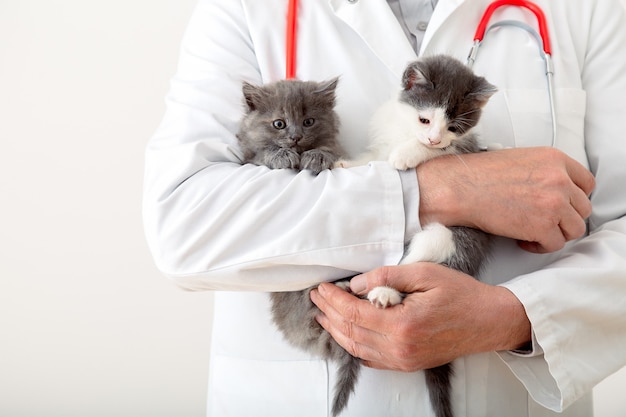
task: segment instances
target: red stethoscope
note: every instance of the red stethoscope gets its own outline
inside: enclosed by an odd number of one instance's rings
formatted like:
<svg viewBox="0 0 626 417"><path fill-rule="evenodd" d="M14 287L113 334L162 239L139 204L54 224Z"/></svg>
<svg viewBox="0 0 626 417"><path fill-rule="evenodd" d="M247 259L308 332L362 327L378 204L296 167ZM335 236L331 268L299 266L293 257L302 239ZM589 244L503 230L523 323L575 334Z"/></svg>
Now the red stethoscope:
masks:
<svg viewBox="0 0 626 417"><path fill-rule="evenodd" d="M286 30L286 78L291 79L295 78L297 44L297 18L298 0L289 0Z"/></svg>
<svg viewBox="0 0 626 417"><path fill-rule="evenodd" d="M552 122L552 146L555 146L557 129L554 93L554 70L551 57L552 53L546 18L541 8L533 2L525 0L496 0L489 5L479 23L474 38L474 42L467 59L467 66L472 67L476 59L479 47L488 33L494 28L507 26L523 29L533 36L537 42L541 56L545 63L545 68L548 87L548 92ZM298 0L289 0L287 16L286 35L286 79L294 79L296 75ZM533 28L525 23L513 20L503 20L487 26L494 12L502 6L510 6L523 7L529 10L536 16L539 33Z"/></svg>

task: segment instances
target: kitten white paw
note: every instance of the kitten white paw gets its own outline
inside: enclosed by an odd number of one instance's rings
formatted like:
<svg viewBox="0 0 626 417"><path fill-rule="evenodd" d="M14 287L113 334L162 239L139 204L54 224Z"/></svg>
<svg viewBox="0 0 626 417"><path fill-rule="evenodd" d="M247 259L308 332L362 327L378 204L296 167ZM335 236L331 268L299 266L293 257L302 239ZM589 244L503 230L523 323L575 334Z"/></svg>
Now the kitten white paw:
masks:
<svg viewBox="0 0 626 417"><path fill-rule="evenodd" d="M390 287L380 286L372 289L367 295L368 300L374 305L378 308L382 308L382 309L402 303L401 302L403 297L401 293L395 289Z"/></svg>
<svg viewBox="0 0 626 417"><path fill-rule="evenodd" d="M406 170L410 168L415 168L421 161L416 158L411 158L410 156L404 155L400 152L392 152L389 157L388 161L392 167L398 170Z"/></svg>
<svg viewBox="0 0 626 417"><path fill-rule="evenodd" d="M354 159L341 159L337 161L336 160L334 168L349 168L356 167L361 165L360 160Z"/></svg>
<svg viewBox="0 0 626 417"><path fill-rule="evenodd" d="M415 234L410 243L409 247L405 256L399 264L408 264L418 262L426 262L443 263L450 259L456 252L456 247L452 231L439 223L433 223L424 227L422 231Z"/></svg>

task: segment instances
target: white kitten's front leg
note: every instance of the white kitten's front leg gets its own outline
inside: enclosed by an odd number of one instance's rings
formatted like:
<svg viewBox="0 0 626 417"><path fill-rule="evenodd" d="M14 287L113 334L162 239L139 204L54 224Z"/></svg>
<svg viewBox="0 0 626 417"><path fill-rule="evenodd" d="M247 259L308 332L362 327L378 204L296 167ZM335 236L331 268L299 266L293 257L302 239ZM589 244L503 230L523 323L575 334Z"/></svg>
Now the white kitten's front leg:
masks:
<svg viewBox="0 0 626 417"><path fill-rule="evenodd" d="M428 262L443 263L449 260L456 252L456 247L452 231L446 227L438 223L433 223L424 227L422 231L415 234L410 243L409 247L405 256L399 264L408 264L418 262Z"/></svg>
<svg viewBox="0 0 626 417"><path fill-rule="evenodd" d="M358 158L349 160L347 159L341 159L335 162L334 168L349 168L353 167L366 165L370 162L376 160L376 156L371 152L362 153Z"/></svg>
<svg viewBox="0 0 626 417"><path fill-rule="evenodd" d="M450 259L456 252L456 247L452 231L439 223L433 223L428 225L420 232L415 235L411 241L406 255L399 264L408 264L423 261L439 263L443 263ZM380 286L372 289L367 295L370 302L379 308L385 308L396 305L402 302L403 297L402 293L393 288L384 286Z"/></svg>
<svg viewBox="0 0 626 417"><path fill-rule="evenodd" d="M389 155L388 161L395 169L402 170L406 170L412 168L414 168L426 159L427 157L424 152L424 145L414 143L413 141L409 141L396 146L392 150Z"/></svg>

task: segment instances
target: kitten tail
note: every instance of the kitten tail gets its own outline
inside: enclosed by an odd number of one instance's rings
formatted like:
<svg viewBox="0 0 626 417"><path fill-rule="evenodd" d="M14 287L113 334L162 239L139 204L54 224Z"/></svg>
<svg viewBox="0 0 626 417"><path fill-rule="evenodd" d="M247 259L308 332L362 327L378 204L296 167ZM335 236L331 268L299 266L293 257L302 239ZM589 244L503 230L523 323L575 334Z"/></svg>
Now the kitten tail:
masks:
<svg viewBox="0 0 626 417"><path fill-rule="evenodd" d="M451 378L453 371L451 364L445 364L435 368L425 370L426 384L429 391L431 403L437 417L453 417L450 394Z"/></svg>
<svg viewBox="0 0 626 417"><path fill-rule="evenodd" d="M336 383L335 388L335 394L332 409L332 416L337 417L343 410L346 406L350 397L354 390L361 366L360 359L354 357L346 353L339 368L338 373L339 378Z"/></svg>

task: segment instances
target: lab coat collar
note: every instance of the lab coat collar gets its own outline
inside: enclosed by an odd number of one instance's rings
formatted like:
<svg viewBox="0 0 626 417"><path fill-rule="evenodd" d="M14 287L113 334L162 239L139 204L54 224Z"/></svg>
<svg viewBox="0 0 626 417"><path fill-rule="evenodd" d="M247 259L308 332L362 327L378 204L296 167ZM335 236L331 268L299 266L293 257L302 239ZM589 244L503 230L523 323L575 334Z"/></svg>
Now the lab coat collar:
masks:
<svg viewBox="0 0 626 417"><path fill-rule="evenodd" d="M358 0L354 1L342 0L329 0L330 5L336 16L342 20L348 25L362 38L381 61L400 79L408 62L416 59L416 54L393 13L385 0Z"/></svg>
<svg viewBox="0 0 626 417"><path fill-rule="evenodd" d="M446 20L465 0L439 0L437 6L434 11L423 39L419 53L421 56L426 49L433 36Z"/></svg>
<svg viewBox="0 0 626 417"><path fill-rule="evenodd" d="M411 45L386 1L382 0L328 0L336 16L342 20L354 30L368 45L377 56L392 72L396 77L400 78L408 62L415 60L417 56ZM436 32L445 21L465 0L439 0L424 37L420 51L420 55L426 48Z"/></svg>

